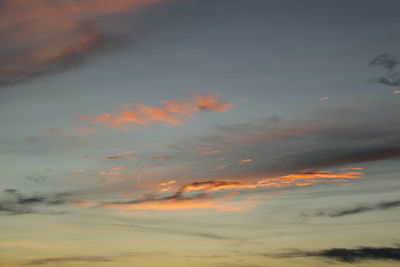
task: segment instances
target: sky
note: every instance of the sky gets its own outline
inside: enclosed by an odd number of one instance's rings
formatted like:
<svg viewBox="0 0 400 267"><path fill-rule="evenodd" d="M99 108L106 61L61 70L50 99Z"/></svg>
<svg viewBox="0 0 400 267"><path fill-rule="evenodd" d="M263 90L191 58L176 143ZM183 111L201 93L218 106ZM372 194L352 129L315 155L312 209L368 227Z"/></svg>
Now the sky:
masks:
<svg viewBox="0 0 400 267"><path fill-rule="evenodd" d="M40 266L261 267L380 266L398 266L400 262L400 117L400 2L396 0L278 0L2 0L0 7L0 267Z"/></svg>

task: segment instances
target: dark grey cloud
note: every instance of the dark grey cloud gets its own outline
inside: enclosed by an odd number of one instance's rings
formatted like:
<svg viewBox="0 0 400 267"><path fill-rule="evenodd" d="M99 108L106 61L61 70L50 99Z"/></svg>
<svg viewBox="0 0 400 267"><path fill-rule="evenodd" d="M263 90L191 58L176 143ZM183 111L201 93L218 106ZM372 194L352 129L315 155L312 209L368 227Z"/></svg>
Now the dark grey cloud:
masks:
<svg viewBox="0 0 400 267"><path fill-rule="evenodd" d="M236 124L216 127L214 134L195 139L176 146L179 153L194 162L198 161L199 157L210 164L215 164L216 156L205 157L197 154L197 147L211 147L219 150L218 158L224 158L223 164L230 164L229 167L218 172L218 177L236 177L239 173L244 177L252 177L287 174L301 172L308 169L317 170L342 167L354 164L387 160L397 160L400 156L400 119L397 115L400 111L399 106L395 103L382 103L378 101L367 105L357 105L335 109L321 108L299 116L293 120L274 117L270 119L262 119ZM233 164L240 158L252 158L251 164ZM209 177L210 173L205 170L198 169L197 171ZM193 164L193 170L197 166Z"/></svg>
<svg viewBox="0 0 400 267"><path fill-rule="evenodd" d="M400 59L398 56L387 53L385 53L381 55L372 60L370 63L371 66L378 66L382 67L385 71L385 75L381 77L376 78L371 81L390 86L394 86L396 87L400 86L400 68L399 70L400 63Z"/></svg>
<svg viewBox="0 0 400 267"><path fill-rule="evenodd" d="M381 202L377 204L367 205L360 205L355 207L330 211L321 211L316 214L318 216L338 217L357 214L373 211L392 209L395 208L400 207L400 200L396 200L392 201L389 201Z"/></svg>
<svg viewBox="0 0 400 267"><path fill-rule="evenodd" d="M34 265L53 264L61 264L67 262L111 262L112 260L111 258L103 256L72 256L70 257L52 257L33 260L27 263L26 265Z"/></svg>
<svg viewBox="0 0 400 267"><path fill-rule="evenodd" d="M29 195L24 195L15 189L6 189L0 193L0 215L10 215L33 214L38 214L42 213L49 214L59 214L59 212L55 213L49 212L42 212L39 208L48 206L46 207L61 205L65 204L69 195L68 193L63 193L52 195L43 195L35 194Z"/></svg>
<svg viewBox="0 0 400 267"><path fill-rule="evenodd" d="M396 247L360 247L355 249L339 248L335 248L323 250L315 251L306 251L296 250L286 253L284 253L274 256L284 258L295 257L318 257L325 258L348 263L357 263L363 261L369 260L382 261L400 261L400 248ZM266 255L267 256L272 256L274 255Z"/></svg>

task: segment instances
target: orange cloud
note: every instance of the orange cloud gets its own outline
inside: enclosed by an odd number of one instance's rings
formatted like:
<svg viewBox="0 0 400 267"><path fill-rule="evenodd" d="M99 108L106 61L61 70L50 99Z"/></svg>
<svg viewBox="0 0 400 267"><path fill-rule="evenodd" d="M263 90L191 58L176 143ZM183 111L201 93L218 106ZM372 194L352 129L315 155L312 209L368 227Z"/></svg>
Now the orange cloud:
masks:
<svg viewBox="0 0 400 267"><path fill-rule="evenodd" d="M393 91L394 94L400 94L400 90L395 90L397 91Z"/></svg>
<svg viewBox="0 0 400 267"><path fill-rule="evenodd" d="M83 201L75 204L82 206L98 206L132 210L171 210L194 209L210 209L223 211L244 210L248 208L244 205L239 206L225 203L223 201L232 199L238 193L233 191L221 193L215 196L211 192L226 190L253 189L263 187L301 187L310 186L314 184L328 181L339 182L344 182L350 179L358 179L363 177L363 174L359 172L347 172L337 173L326 171L307 171L309 172L298 173L272 178L265 178L247 179L215 180L195 182L189 183L184 185L174 193L168 196L163 195L172 189L168 186L177 182L173 180L159 184L166 187L158 190L159 195L147 195L131 200L99 203L95 203Z"/></svg>
<svg viewBox="0 0 400 267"><path fill-rule="evenodd" d="M240 164L252 162L252 159L248 158L246 158L244 159L243 159L236 161Z"/></svg>
<svg viewBox="0 0 400 267"><path fill-rule="evenodd" d="M177 181L176 180L172 180L167 182L161 183L160 182L160 186L166 186L177 183Z"/></svg>
<svg viewBox="0 0 400 267"><path fill-rule="evenodd" d="M329 97L322 97L321 96L320 101L325 101L329 99Z"/></svg>
<svg viewBox="0 0 400 267"><path fill-rule="evenodd" d="M241 210L237 207L220 204L215 201L209 201L194 199L169 199L162 201L151 201L124 205L116 204L104 204L103 207L108 207L121 209L136 210L176 210L199 209L207 209L223 211L228 211Z"/></svg>
<svg viewBox="0 0 400 267"><path fill-rule="evenodd" d="M228 110L232 105L231 103L220 100L218 95L212 94L204 96L195 92L193 97L187 101L167 100L161 101L162 107L157 107L147 106L141 103L131 103L123 104L110 113L106 113L95 117L88 115L82 115L81 119L90 121L96 124L104 124L111 127L117 127L125 129L128 129L128 126L141 126L159 122L171 125L178 125L182 123L184 118L191 116L194 112L215 111L222 112Z"/></svg>
<svg viewBox="0 0 400 267"><path fill-rule="evenodd" d="M354 172L334 173L326 171L318 171L320 172L301 173L297 173L284 176L280 177L282 178L291 179L305 179L326 178L340 178L353 179L357 179L363 177L363 174L359 172Z"/></svg>
<svg viewBox="0 0 400 267"><path fill-rule="evenodd" d="M336 173L325 171L319 171L317 172L299 173L291 174L274 178L253 179L239 180L215 180L200 182L195 182L184 185L179 191L181 193L186 193L194 191L213 191L231 189L248 189L260 187L271 187L294 186L307 186L315 183L324 182L328 179L343 178L341 181L347 181L345 179L358 179L363 177L363 173L357 172L350 172ZM317 181L316 178L323 178Z"/></svg>

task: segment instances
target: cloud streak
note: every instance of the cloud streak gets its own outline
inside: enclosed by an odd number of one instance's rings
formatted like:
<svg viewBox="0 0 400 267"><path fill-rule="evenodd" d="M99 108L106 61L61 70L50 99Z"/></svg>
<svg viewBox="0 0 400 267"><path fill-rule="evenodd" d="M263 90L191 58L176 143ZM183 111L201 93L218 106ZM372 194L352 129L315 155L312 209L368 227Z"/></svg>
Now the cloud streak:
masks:
<svg viewBox="0 0 400 267"><path fill-rule="evenodd" d="M110 262L113 260L109 257L99 256L71 256L69 257L52 257L37 259L31 261L26 264L29 265L33 265L54 264L60 264L68 262L92 262L94 263L99 262L97 263L104 262Z"/></svg>
<svg viewBox="0 0 400 267"><path fill-rule="evenodd" d="M287 253L283 253L277 256L282 258L295 257L317 257L326 258L338 261L349 263L355 263L368 260L385 261L400 261L400 248L396 247L360 247L355 249L339 248L335 248L317 251L298 251L298 250Z"/></svg>
<svg viewBox="0 0 400 267"><path fill-rule="evenodd" d="M400 200L395 200L393 201L386 201L375 204L369 205L360 205L355 207L333 211L321 211L317 213L317 216L338 217L339 217L358 214L373 211L386 210L400 207Z"/></svg>

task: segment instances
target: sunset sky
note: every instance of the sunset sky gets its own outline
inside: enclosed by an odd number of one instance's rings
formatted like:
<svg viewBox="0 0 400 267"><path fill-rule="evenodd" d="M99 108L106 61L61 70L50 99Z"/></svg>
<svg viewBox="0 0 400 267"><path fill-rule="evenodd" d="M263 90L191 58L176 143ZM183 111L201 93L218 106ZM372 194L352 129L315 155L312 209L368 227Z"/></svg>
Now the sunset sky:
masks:
<svg viewBox="0 0 400 267"><path fill-rule="evenodd" d="M12 0L2 0L0 7L0 267L45 266L238 267L400 266L400 0Z"/></svg>

